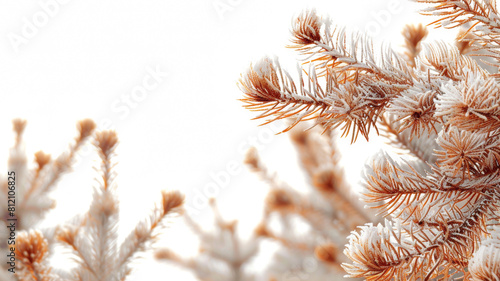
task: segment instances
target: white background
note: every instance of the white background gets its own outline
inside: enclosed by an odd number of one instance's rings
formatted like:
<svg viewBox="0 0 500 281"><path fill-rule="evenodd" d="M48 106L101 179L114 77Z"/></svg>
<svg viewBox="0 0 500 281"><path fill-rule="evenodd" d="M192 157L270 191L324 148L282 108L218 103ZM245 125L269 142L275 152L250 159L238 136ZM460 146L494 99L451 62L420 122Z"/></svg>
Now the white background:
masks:
<svg viewBox="0 0 500 281"><path fill-rule="evenodd" d="M237 86L238 77L253 62L266 55L279 56L281 63L295 75L296 55L287 49L292 18L305 8L315 8L320 15L329 15L335 24L363 31L368 28L371 34L399 49L402 42L400 31L404 24L431 21L416 15L418 5L405 1L339 1L190 0L186 1L157 0L139 1L127 0L115 1L73 0L59 6L44 21L42 4L50 1L0 1L0 87L2 108L0 112L0 159L7 159L8 149L13 143L10 120L18 116L28 120L25 137L28 156L41 149L55 156L64 150L75 135L77 119L93 118L103 130L107 121L120 137L118 152L118 188L121 202L122 234L126 234L138 220L146 216L162 189L178 189L187 194L189 207L196 190L203 191L203 187L214 181L210 174L225 171L227 163L241 163L249 141L255 138L265 161L272 170L277 170L281 178L299 187L304 185L295 160L295 153L286 135L269 136L269 127L257 127L261 121L250 121L256 114L246 111L237 99L243 97ZM54 193L58 206L48 217L49 224L61 222L87 209L91 198L96 157L94 153L87 153L79 158L72 173L65 176ZM230 177L229 185L216 194L223 212L229 218L241 218L244 229L249 229L259 218L266 186L240 165L240 173ZM355 146L341 145L350 181L356 182L365 157L375 151L361 139ZM168 74L155 89L148 91L144 99L131 106L122 102L149 75L148 69L157 69ZM165 242L188 256L196 252L196 241L181 234L184 230L176 229L179 219L172 219L171 228L166 230ZM176 275L179 270L145 260L137 268L136 276L150 280L162 280ZM34 21L40 24L28 37L23 35L23 29ZM207 208L194 218L204 221ZM183 273L177 280L189 280L189 274ZM6 160L0 163L1 170L6 171ZM121 106L122 111L113 110L113 106ZM444 36L452 39L454 33Z"/></svg>

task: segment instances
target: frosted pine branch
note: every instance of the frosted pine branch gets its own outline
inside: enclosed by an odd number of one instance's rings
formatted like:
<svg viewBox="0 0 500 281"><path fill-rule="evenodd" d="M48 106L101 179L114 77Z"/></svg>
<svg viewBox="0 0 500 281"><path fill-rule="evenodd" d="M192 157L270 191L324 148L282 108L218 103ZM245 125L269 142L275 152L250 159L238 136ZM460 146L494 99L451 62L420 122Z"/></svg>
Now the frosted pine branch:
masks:
<svg viewBox="0 0 500 281"><path fill-rule="evenodd" d="M276 71L258 72L252 68L241 80L245 105L249 110L263 111L255 118L266 118L268 122L289 117L293 128L300 121L311 120L326 133L340 127L343 137L351 133L353 142L360 133L367 139L371 127L382 134L400 155L395 159L385 153L378 154L366 168L361 199L387 219L383 225L365 224L359 232L352 232L344 253L351 260L342 264L349 277L361 277L370 280L423 280L436 279L493 280L489 271L496 272L499 265L495 253L498 235L492 235L492 227L498 224L500 209L500 152L499 147L500 130L498 70L486 68L471 55L484 55L499 60L500 18L494 1L470 0L451 1L431 0L416 0L429 6L423 13L440 17L434 24L448 27L464 27L455 46L444 43L422 43L428 31L421 26L406 26L403 32L406 52L401 56L386 47L374 52L370 40L359 34L348 35L342 27L332 26L329 20L317 15L315 11L306 11L297 17L292 28L292 46L310 68L306 71L300 70L298 83L283 69L271 66ZM339 177L329 166L338 162L323 156L315 157L323 144L313 143L307 150L298 145L305 171L313 178L313 185L321 190L321 199L328 199L330 194L323 192ZM325 210L321 201L303 206L305 196L286 189L274 189L266 204L283 214L294 213L294 206L300 206L301 216L311 223L312 229L321 232L324 228L305 215L310 210ZM332 246L316 252L320 260L330 261L337 260ZM343 206L341 197L326 201L332 206ZM486 49L487 53L473 52L479 47ZM276 237L270 230L266 228L266 235ZM332 232L325 236L335 241ZM339 207L346 212L349 208Z"/></svg>
<svg viewBox="0 0 500 281"><path fill-rule="evenodd" d="M22 133L27 122L20 120L14 120L13 124L16 139L9 158L10 169L15 169L19 184L21 202L16 209L17 222L23 222L17 227L18 233L15 248L15 252L19 266L15 269L16 274L0 275L4 280L111 280L125 280L133 270L131 263L140 253L151 249L151 245L159 239L161 232L166 226L165 222L171 215L179 212L184 198L179 192L163 192L160 204L153 209L149 218L140 223L122 245L117 244L119 221L118 213L119 207L115 181L115 149L119 141L114 131L105 131L92 134L96 124L89 119L78 122L78 134L68 150L54 160L47 154L38 151L35 155L35 167L30 173L24 152ZM101 160L96 170L98 171L97 184L94 188L94 195L88 212L83 216L77 216L72 220L42 231L36 230L37 226L31 222L41 219L46 211L54 205L48 195L63 174L70 169L75 155L88 138L93 138L93 143ZM51 249L58 242L67 247L72 254L66 256L77 263L70 273L49 263L49 258L54 254ZM3 179L1 197L7 202L7 181ZM5 229L8 214L3 213L2 225ZM2 256L10 249L1 247ZM48 200L49 204L44 203Z"/></svg>

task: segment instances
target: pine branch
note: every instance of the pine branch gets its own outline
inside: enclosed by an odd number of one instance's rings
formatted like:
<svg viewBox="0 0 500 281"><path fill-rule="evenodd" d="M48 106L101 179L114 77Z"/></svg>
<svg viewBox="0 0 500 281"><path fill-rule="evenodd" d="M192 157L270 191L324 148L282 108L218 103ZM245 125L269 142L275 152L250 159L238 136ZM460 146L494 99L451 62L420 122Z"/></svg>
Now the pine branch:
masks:
<svg viewBox="0 0 500 281"><path fill-rule="evenodd" d="M314 11L306 11L297 17L292 33L292 48L296 49L306 58L302 59L307 62L315 62L315 68L320 75L325 75L329 70L333 70L341 76L353 78L366 74L369 76L373 75L379 81L402 86L412 84L412 70L391 48L386 48L381 54L380 59L376 59L374 54L371 40L358 34L348 35L344 28L332 28L329 21L320 19Z"/></svg>
<svg viewBox="0 0 500 281"><path fill-rule="evenodd" d="M100 173L102 178L99 186L95 189L92 203L89 209L89 218L87 228L88 228L89 242L95 246L91 248L92 262L92 274L95 274L95 278L102 280L109 280L113 268L117 257L117 247L116 243L117 237L118 215L118 201L113 193L115 188L113 182L115 175L111 168L114 166L112 159L118 140L115 132L111 131L103 131L96 134L96 145L101 161Z"/></svg>
<svg viewBox="0 0 500 281"><path fill-rule="evenodd" d="M339 213L343 213L345 217L349 217L349 223L344 225L349 229L356 225L362 224L373 219L358 203L352 194L344 178L344 172L340 167L338 149L332 141L334 137L332 130L324 129L331 134L319 135L319 131L314 129L306 130L304 126L294 128L291 132L291 138L299 154L299 158L303 169L307 172L308 178L315 190L328 202L332 209Z"/></svg>
<svg viewBox="0 0 500 281"><path fill-rule="evenodd" d="M180 208L184 200L184 196L175 190L174 192L162 192L162 198L161 205L154 210L148 219L138 224L134 230L128 236L123 244L122 244L119 252L120 254L118 259L117 268L121 274L120 279L125 278L131 271L130 263L133 256L142 251L146 251L148 248L148 244L150 245L156 241L159 229L163 228L162 223L168 215L170 215L181 212Z"/></svg>
<svg viewBox="0 0 500 281"><path fill-rule="evenodd" d="M299 80L301 85L298 89L289 74L281 69L278 63L273 63L268 59L264 59L255 67L251 67L247 74L240 81L240 86L245 95L243 100L245 107L253 111L263 111L255 119L271 117L265 124L277 120L293 117L295 120L284 132L289 130L301 121L314 120L326 129L335 128L342 126L343 136L347 136L352 131L352 140L354 143L359 133L367 139L371 127L376 127L376 120L388 103L399 91L390 90L386 84L376 82L362 77L357 81L340 83L331 71L326 76L326 86L323 90L312 68L306 87L302 76Z"/></svg>
<svg viewBox="0 0 500 281"><path fill-rule="evenodd" d="M156 252L156 258L174 263L192 271L200 280L215 281L248 281L255 280L252 275L245 271L244 269L257 254L259 237L254 235L247 240L244 240L237 235L237 221L227 221L222 218L216 205L215 199L211 199L210 204L214 217L215 231L210 232L205 230L186 213L184 215L187 224L199 238L200 242L200 252L199 256L187 259L179 256L168 249L161 249Z"/></svg>
<svg viewBox="0 0 500 281"><path fill-rule="evenodd" d="M415 0L432 6L422 13L440 17L434 24L449 28L461 26L469 29L458 36L457 47L443 43L421 44L428 32L421 26L407 26L404 30L407 63L390 49L385 49L376 59L370 40L358 34L348 35L344 29L331 28L329 20L318 17L314 11L305 11L293 22L291 47L298 51L309 70L299 69L300 76L296 87L293 79L275 63L266 60L243 76L240 82L246 108L263 112L256 118L270 118L267 122L290 117L293 126L302 121L311 120L326 133L340 127L344 136L352 133L352 142L361 133L367 140L370 128L382 127L382 133L399 152L414 157L400 163L382 153L367 167L363 200L371 207L392 220L376 227L369 223L350 236L350 242L344 252L351 262L343 265L350 277L363 277L369 280L410 280L491 278L487 268L496 273L498 260L493 251L492 242L480 246L491 235L492 227L499 223L500 149L500 101L497 69L489 69L485 64L496 67L500 66L500 20L495 1L477 0ZM313 203L303 195L287 188L274 188L266 200L266 214L279 213L285 234L293 231L287 214L298 215L311 225L311 233L317 232L334 241L317 215L322 213L323 199L344 209L342 196L332 196L339 185L339 175L331 165L337 161L328 157L331 153L322 143L292 131L304 169L320 197ZM327 263L336 261L338 256L331 247L317 250L316 256ZM263 235L287 241L291 240L275 234L265 224L260 231ZM469 55L490 56L498 62L476 62ZM475 52L481 47L487 52Z"/></svg>
<svg viewBox="0 0 500 281"><path fill-rule="evenodd" d="M402 95L394 99L389 106L387 112L395 117L395 119L390 121L398 123L398 129L396 133L399 134L406 130L409 130L410 142L414 136L418 138L426 134L438 133L436 127L439 127L440 120L435 115L435 103L434 101L438 93L437 89L430 89L426 84L419 84L402 93ZM383 124L387 121L383 121L384 117L379 119Z"/></svg>
<svg viewBox="0 0 500 281"><path fill-rule="evenodd" d="M496 28L500 28L500 21L497 16L498 12L496 8L496 1L470 0L447 1L443 0L417 0L414 2L429 4L434 4L420 12L425 15L439 16L440 18L431 24L437 25L441 25L448 28L452 28L463 25L470 22L477 24L480 23L492 29L496 32Z"/></svg>
<svg viewBox="0 0 500 281"><path fill-rule="evenodd" d="M15 252L20 266L16 270L17 280L90 280L112 281L124 280L132 270L130 263L137 252L146 251L158 238L160 228L164 227L164 220L169 214L178 212L184 197L177 192L163 192L161 206L155 208L150 218L139 224L121 247L117 246L118 226L118 201L116 192L114 162L116 148L118 141L116 133L112 131L99 132L93 137L95 146L101 159L100 166L96 169L99 173L98 184L94 189L93 199L89 210L84 217L78 217L69 222L47 229L42 232L31 230L29 232L21 229L30 227L29 222L32 217L40 218L47 209L43 202L47 197L47 193L51 190L63 173L70 169L76 152L92 134L96 124L91 119L78 122L78 135L68 151L52 161L50 156L42 152L35 153L35 166L30 175L24 171L28 170L23 146L22 135L26 122L21 120L14 120L14 130L16 134L16 142L10 156L10 163L16 174L16 187L23 191L23 199L16 209L17 222L24 222L18 227L20 231L16 238ZM61 243L70 249L77 266L71 273L48 266L48 260L51 253L48 248L54 246L56 241ZM6 179L0 184L2 198L6 199L8 188ZM6 214L2 214L2 225L5 225ZM7 250L2 247L2 254ZM24 184L19 187L18 182Z"/></svg>
<svg viewBox="0 0 500 281"><path fill-rule="evenodd" d="M500 160L500 139L497 134L493 135L489 134L473 133L469 131L460 131L455 127L446 131L442 131L438 139L438 144L445 150L437 151L438 161L440 168L448 174L454 176L461 172L463 178L467 177L469 179L479 177L490 174L495 173L499 166Z"/></svg>
<svg viewBox="0 0 500 281"><path fill-rule="evenodd" d="M74 161L74 157L78 150L92 134L96 126L94 122L88 118L77 123L78 134L74 143L70 145L69 149L52 162L51 157L41 151L35 153L35 161L37 165L32 179L26 185L20 201L20 205L18 209L18 214L24 216L24 222L35 221L43 217L43 214L55 206L55 202L47 196L56 185L59 180L65 173L69 172Z"/></svg>
<svg viewBox="0 0 500 281"><path fill-rule="evenodd" d="M419 61L423 68L428 70L432 76L427 79L421 79L424 81L433 79L444 80L450 79L457 82L467 79L471 72L477 77L488 78L489 73L480 67L476 61L469 56L462 55L456 47L442 42L437 42L430 44L424 44L424 51L421 55Z"/></svg>
<svg viewBox="0 0 500 281"><path fill-rule="evenodd" d="M445 118L446 125L451 125L463 130L476 131L483 133L493 132L500 129L500 108L499 104L500 98L500 87L494 78L483 79L475 76L468 76L466 79L456 84L447 83L440 88L443 94L439 96L436 102L437 111L436 116Z"/></svg>
<svg viewBox="0 0 500 281"><path fill-rule="evenodd" d="M470 180L448 176L434 166L433 171L424 176L407 164L403 165L394 162L389 156L385 155L382 161L372 163L371 169L366 172L365 178L366 184L362 199L372 207L379 209L382 214L386 215L390 214L397 218L401 216L404 220L406 216L413 214L423 206L427 207L426 211L418 216L420 220L434 216L438 213L451 207L455 215L448 218L455 219L460 218L464 212L460 210L477 201L479 197L499 184L498 171L494 174L486 175Z"/></svg>
<svg viewBox="0 0 500 281"><path fill-rule="evenodd" d="M479 45L475 50L484 49L489 52L486 56L492 57L498 61L500 58L499 46L500 48L500 18L498 15L498 11L495 0L459 0L455 1L437 0L414 0L415 2L428 4L430 6L422 10L420 14L436 16L440 18L430 24L437 27L441 26L445 28L465 27L470 26L466 32L461 36L465 37L471 31L477 39L475 40Z"/></svg>
<svg viewBox="0 0 500 281"><path fill-rule="evenodd" d="M421 50L421 42L425 39L428 34L428 30L421 24L416 25L406 25L403 29L402 34L404 38L405 42L404 46L406 50L404 54L409 66L416 67L416 59L419 54Z"/></svg>
<svg viewBox="0 0 500 281"><path fill-rule="evenodd" d="M413 136L411 133L416 131L407 129L402 130L400 121L396 121L394 115L388 114L379 119L381 128L381 136L385 137L391 147L400 151L402 155L410 155L420 160L420 165L423 169L428 170L428 166L436 163L437 159L433 151L440 149L435 140L435 134L426 134L419 137Z"/></svg>

